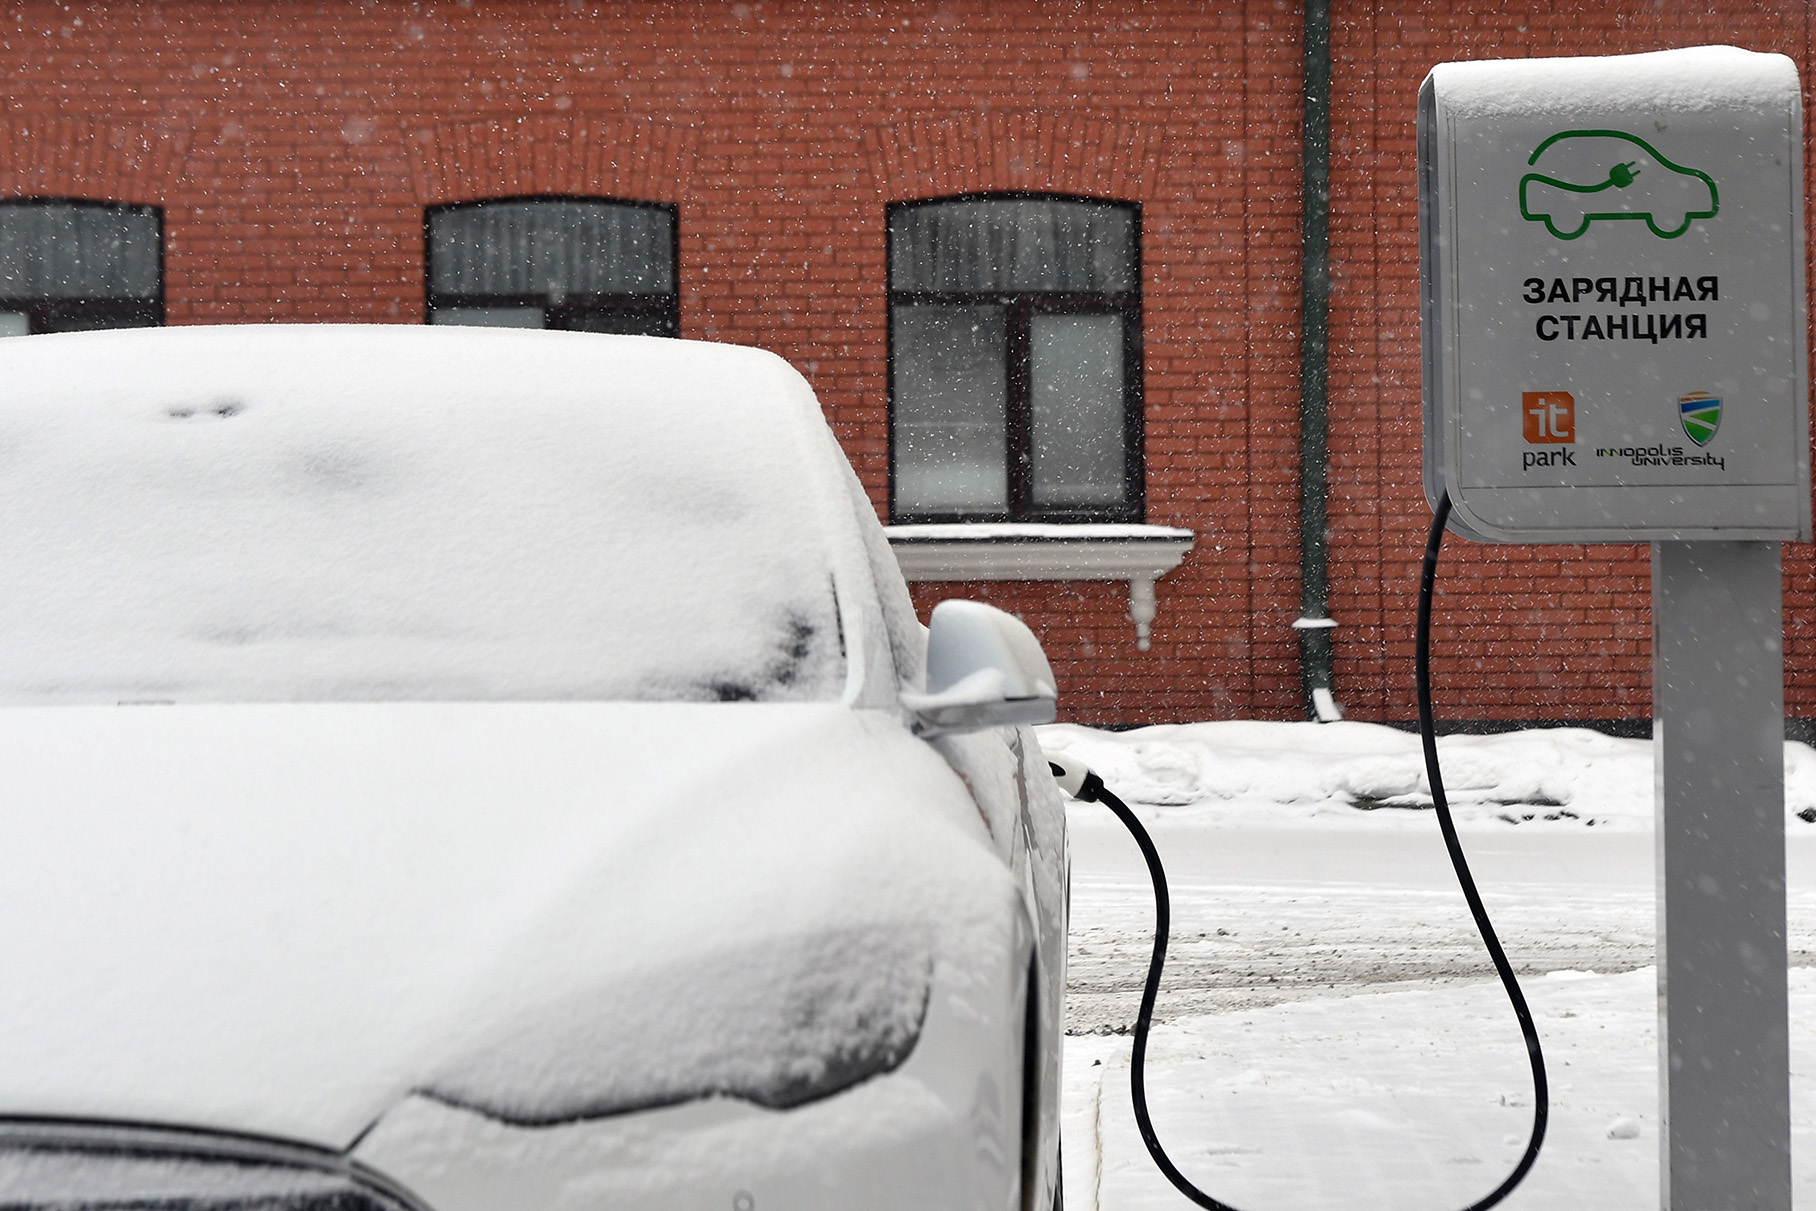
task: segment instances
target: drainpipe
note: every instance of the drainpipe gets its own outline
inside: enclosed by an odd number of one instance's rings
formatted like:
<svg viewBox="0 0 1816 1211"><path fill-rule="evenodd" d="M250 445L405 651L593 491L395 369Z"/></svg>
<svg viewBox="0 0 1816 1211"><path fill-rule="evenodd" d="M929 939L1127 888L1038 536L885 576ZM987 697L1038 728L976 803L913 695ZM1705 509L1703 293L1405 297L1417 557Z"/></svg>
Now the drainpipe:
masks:
<svg viewBox="0 0 1816 1211"><path fill-rule="evenodd" d="M1300 510L1301 616L1293 625L1299 636L1302 689L1308 718L1326 722L1343 717L1334 697L1331 631L1337 624L1328 616L1327 480L1328 476L1328 361L1331 33L1329 0L1305 0L1303 61L1302 210L1302 324L1300 386Z"/></svg>

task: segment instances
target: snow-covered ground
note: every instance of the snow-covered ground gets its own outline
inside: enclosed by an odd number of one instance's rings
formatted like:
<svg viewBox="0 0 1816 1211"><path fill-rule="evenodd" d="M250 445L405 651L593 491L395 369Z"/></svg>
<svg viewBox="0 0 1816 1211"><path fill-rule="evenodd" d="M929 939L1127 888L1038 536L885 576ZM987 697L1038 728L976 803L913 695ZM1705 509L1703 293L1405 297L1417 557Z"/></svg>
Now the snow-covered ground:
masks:
<svg viewBox="0 0 1816 1211"><path fill-rule="evenodd" d="M1148 728L1116 735L1067 726L1042 729L1043 744L1083 759L1142 814L1167 862L1174 902L1174 941L1150 1049L1149 1088L1157 1129L1178 1164L1216 1197L1242 1208L1459 1208L1488 1192L1520 1156L1532 1118L1530 1080L1516 1025L1477 941L1430 813L1415 735L1366 724L1221 723ZM1651 755L1649 743L1565 729L1442 740L1446 779L1479 883L1536 1014L1551 1074L1552 1118L1544 1155L1508 1208L1649 1211L1658 1204ZM1151 939L1151 897L1140 856L1121 826L1099 805L1073 804L1070 814L1074 868L1065 1100L1066 1202L1071 1211L1189 1207L1154 1169L1136 1132L1128 1097L1128 1037ZM1816 806L1816 751L1786 744L1795 1190L1799 1201L1816 1200L1816 829L1797 814Z"/></svg>

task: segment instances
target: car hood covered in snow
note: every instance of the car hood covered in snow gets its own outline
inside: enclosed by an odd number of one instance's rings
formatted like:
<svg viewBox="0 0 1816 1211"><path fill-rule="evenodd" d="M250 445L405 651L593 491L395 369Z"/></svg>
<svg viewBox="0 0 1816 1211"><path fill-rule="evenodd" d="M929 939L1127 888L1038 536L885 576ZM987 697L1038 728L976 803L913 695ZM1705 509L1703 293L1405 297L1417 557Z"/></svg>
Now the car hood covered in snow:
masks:
<svg viewBox="0 0 1816 1211"><path fill-rule="evenodd" d="M514 1122L551 1122L724 1092L782 1106L899 1060L917 1032L932 965L978 945L970 930L1001 928L1008 879L957 776L891 717L827 704L419 703L5 708L0 718L0 1114L161 1122L260 1133L342 1148L408 1093L422 1092Z"/></svg>

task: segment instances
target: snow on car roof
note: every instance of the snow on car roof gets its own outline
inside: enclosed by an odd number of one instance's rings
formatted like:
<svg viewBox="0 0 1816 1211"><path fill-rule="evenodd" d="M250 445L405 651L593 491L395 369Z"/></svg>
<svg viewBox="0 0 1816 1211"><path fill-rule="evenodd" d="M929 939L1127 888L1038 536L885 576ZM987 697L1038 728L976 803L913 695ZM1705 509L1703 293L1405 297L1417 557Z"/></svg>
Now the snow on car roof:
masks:
<svg viewBox="0 0 1816 1211"><path fill-rule="evenodd" d="M1587 105L1612 108L1652 106L1677 111L1783 112L1800 98L1796 66L1784 55L1757 53L1729 46L1704 46L1631 55L1499 60L1439 64L1431 74L1442 86L1445 106L1460 117L1481 119L1499 115L1576 114Z"/></svg>
<svg viewBox="0 0 1816 1211"><path fill-rule="evenodd" d="M843 658L816 491L831 446L810 388L784 361L754 349L651 338L417 326L269 326L179 328L42 336L0 341L0 627L0 702L471 699L769 700L836 697L843 686Z"/></svg>

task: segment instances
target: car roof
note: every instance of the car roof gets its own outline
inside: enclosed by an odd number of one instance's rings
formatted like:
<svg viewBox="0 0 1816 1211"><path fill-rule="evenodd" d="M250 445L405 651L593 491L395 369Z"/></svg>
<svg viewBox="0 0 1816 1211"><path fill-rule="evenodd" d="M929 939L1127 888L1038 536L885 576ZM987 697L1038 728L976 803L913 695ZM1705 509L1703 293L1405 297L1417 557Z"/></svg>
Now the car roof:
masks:
<svg viewBox="0 0 1816 1211"><path fill-rule="evenodd" d="M552 394L587 393L589 382L610 381L615 402L709 413L716 425L817 428L820 417L807 384L786 361L765 350L716 342L518 329L390 324L246 324L133 329L48 335L0 342L0 368L4 368L6 397L97 399L97 393L166 399L174 406L220 394L286 395L287 382L363 395L399 380L464 392L476 382L513 388L534 380L538 396L499 393L518 407L532 407Z"/></svg>
<svg viewBox="0 0 1816 1211"><path fill-rule="evenodd" d="M12 590L0 598L0 624L13 639L0 654L0 701L644 698L722 700L837 697L844 684L827 510L837 453L809 386L783 359L757 349L657 338L405 325L254 325L35 336L0 341L0 553Z"/></svg>

